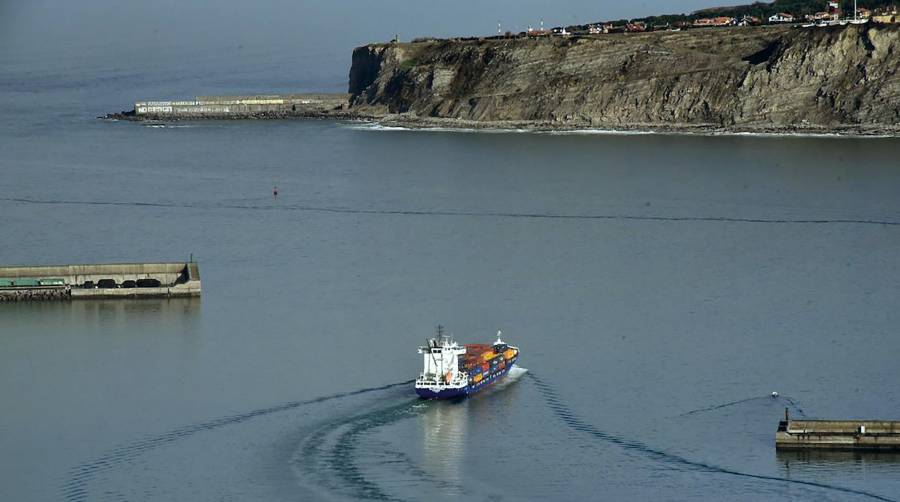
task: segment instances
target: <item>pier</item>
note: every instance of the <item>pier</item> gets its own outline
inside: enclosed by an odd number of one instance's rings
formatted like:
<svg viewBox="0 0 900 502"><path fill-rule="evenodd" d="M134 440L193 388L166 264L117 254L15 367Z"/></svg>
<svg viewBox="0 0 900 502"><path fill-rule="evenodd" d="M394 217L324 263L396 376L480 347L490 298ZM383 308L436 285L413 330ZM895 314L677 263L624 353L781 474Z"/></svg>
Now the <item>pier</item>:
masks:
<svg viewBox="0 0 900 502"><path fill-rule="evenodd" d="M281 94L277 95L232 96L204 96L192 100L172 101L140 101L135 103L133 110L116 114L109 114L107 118L138 120L185 120L208 119L252 119L342 117L346 115L349 102L349 94Z"/></svg>
<svg viewBox="0 0 900 502"><path fill-rule="evenodd" d="M149 263L81 265L0 267L0 302L71 300L86 299L198 297L201 293L199 268L196 262L181 263Z"/></svg>
<svg viewBox="0 0 900 502"><path fill-rule="evenodd" d="M785 420L780 422L776 434L776 450L805 450L809 449L826 450L851 450L900 451L900 421L866 420L792 420L787 416Z"/></svg>

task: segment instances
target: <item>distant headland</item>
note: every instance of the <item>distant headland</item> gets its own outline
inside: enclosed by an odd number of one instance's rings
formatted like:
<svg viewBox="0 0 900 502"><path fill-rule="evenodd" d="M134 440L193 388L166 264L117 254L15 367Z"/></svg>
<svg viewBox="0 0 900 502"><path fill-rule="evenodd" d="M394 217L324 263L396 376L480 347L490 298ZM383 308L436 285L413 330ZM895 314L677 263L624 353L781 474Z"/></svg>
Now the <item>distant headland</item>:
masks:
<svg viewBox="0 0 900 502"><path fill-rule="evenodd" d="M487 37L444 39L420 39L405 43L396 40L359 47L353 51L348 94L204 98L186 102L138 102L132 111L106 116L121 119L275 118L308 117L369 120L412 127L638 130L711 133L839 134L900 136L900 23L882 5L855 11L855 19L848 17L839 2L779 1L769 4L754 4L743 9L766 7L787 11L786 4L826 4L824 10L803 9L775 14L800 18L798 23L766 18L757 27L754 15L731 16L721 8L692 14L695 18L654 23L644 20L542 29Z"/></svg>

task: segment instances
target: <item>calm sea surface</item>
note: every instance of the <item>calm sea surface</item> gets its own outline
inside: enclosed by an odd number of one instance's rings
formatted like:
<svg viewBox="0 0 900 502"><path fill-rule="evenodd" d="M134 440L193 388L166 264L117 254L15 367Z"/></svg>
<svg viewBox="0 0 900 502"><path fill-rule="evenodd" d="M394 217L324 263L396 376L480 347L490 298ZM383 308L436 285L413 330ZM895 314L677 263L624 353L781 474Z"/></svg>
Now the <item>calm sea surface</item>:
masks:
<svg viewBox="0 0 900 502"><path fill-rule="evenodd" d="M795 417L900 419L900 280L900 141L891 139L778 138L639 135L419 132L323 121L142 124L99 121L94 116L128 107L131 100L230 92L342 90L350 55L343 46L294 56L288 40L217 53L215 40L178 57L162 42L142 60L140 44L50 49L24 47L41 32L39 16L22 15L17 43L0 54L0 265L187 260L191 254L200 264L205 296L193 301L126 301L0 305L0 501L426 500L900 500L900 456L852 454L775 454L774 431L787 406ZM439 322L465 342L490 342L498 328L522 351L520 367L503 385L459 404L420 402L409 382L422 367L415 349Z"/></svg>

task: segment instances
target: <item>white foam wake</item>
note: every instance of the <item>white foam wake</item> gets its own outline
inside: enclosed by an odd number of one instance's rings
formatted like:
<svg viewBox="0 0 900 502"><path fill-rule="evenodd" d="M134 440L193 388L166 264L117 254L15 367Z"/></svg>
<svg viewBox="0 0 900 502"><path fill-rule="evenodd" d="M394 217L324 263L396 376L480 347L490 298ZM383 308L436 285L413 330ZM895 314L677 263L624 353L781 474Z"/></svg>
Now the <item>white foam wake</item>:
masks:
<svg viewBox="0 0 900 502"><path fill-rule="evenodd" d="M491 385L476 395L480 394L489 395L499 392L503 392L504 390L518 382L520 380L528 373L528 369L514 365L507 373L505 376L496 381Z"/></svg>
<svg viewBox="0 0 900 502"><path fill-rule="evenodd" d="M527 374L529 370L525 368L514 365L509 371L505 379L513 380L517 380L521 378Z"/></svg>

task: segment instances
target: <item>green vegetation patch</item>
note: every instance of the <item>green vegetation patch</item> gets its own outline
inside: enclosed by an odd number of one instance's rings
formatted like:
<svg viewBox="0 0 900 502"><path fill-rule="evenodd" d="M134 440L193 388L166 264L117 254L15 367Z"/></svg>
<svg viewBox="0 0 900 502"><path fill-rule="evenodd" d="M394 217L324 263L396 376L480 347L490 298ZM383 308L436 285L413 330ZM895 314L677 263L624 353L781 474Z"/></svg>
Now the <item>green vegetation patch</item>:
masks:
<svg viewBox="0 0 900 502"><path fill-rule="evenodd" d="M400 69L403 71L408 71L414 68L419 65L418 58L411 58L404 59L400 64Z"/></svg>
<svg viewBox="0 0 900 502"><path fill-rule="evenodd" d="M819 12L826 11L828 4L827 0L775 0L771 2L756 2L751 4L703 9L687 14L673 14L652 16L627 20L626 19L610 21L613 25L624 25L629 22L636 23L644 23L649 26L666 25L673 25L679 22L692 22L696 19L721 16L732 17L740 19L746 16L753 16L765 21L771 16L778 13L789 13L795 16L802 16ZM858 0L858 7L874 10L900 4L899 0ZM843 17L853 18L853 0L840 0ZM584 26L576 28L587 28Z"/></svg>

